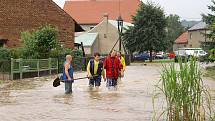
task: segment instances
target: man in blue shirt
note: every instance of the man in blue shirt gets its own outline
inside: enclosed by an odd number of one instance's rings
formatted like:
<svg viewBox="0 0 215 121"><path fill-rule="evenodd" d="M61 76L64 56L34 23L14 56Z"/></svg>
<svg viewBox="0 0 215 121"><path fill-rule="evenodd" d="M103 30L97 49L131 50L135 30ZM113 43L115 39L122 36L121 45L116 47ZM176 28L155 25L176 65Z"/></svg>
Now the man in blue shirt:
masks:
<svg viewBox="0 0 215 121"><path fill-rule="evenodd" d="M65 94L68 94L72 93L72 83L74 82L73 77L73 73L72 60L72 56L71 55L67 55L66 58L66 60L64 64L64 68L62 78L62 80L66 81L65 82Z"/></svg>

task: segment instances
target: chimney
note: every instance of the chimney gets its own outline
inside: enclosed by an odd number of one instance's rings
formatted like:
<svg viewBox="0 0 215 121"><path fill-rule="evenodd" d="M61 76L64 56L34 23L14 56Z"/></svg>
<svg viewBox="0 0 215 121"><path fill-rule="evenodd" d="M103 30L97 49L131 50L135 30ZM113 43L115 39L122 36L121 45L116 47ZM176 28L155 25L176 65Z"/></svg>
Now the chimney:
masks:
<svg viewBox="0 0 215 121"><path fill-rule="evenodd" d="M108 13L104 13L103 17L104 19L104 20L108 21Z"/></svg>

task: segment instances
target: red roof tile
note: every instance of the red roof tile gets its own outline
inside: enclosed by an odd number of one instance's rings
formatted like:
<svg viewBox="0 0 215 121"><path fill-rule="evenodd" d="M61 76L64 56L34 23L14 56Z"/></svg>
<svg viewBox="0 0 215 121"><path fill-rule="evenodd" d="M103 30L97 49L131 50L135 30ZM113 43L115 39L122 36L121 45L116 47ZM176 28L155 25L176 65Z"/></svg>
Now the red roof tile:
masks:
<svg viewBox="0 0 215 121"><path fill-rule="evenodd" d="M179 36L175 41L176 44L183 44L188 43L188 32L185 32Z"/></svg>
<svg viewBox="0 0 215 121"><path fill-rule="evenodd" d="M80 24L97 24L101 22L104 15L104 14L108 14L109 15L109 19L113 19L114 20L118 18L119 14L119 5L121 6L120 7L121 15L124 21L131 23L132 23L132 15L135 15L140 3L140 0L121 0L120 5L118 0L69 0L71 1L66 1L64 6L64 10L69 14Z"/></svg>

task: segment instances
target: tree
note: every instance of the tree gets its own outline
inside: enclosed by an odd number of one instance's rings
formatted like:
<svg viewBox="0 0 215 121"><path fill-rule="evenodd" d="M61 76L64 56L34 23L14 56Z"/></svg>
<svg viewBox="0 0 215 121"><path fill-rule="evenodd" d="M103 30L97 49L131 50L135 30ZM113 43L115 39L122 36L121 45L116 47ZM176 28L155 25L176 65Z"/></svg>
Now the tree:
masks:
<svg viewBox="0 0 215 121"><path fill-rule="evenodd" d="M178 15L174 15L173 14L169 15L166 19L167 19L167 38L166 38L169 43L169 47L168 50L171 51L173 50L173 45L178 36L181 35L184 30L184 28L181 23L180 21L180 17Z"/></svg>
<svg viewBox="0 0 215 121"><path fill-rule="evenodd" d="M152 52L155 51L161 51L166 49L168 44L166 40L165 41L166 35L166 19L164 13L164 12L160 7L150 3L144 4L146 3L141 2L140 7L137 12L136 16L133 17L133 20L134 26L129 28L123 35L123 42L126 48L131 52L136 52L141 53L147 51L151 52L150 53L150 61L152 61Z"/></svg>
<svg viewBox="0 0 215 121"><path fill-rule="evenodd" d="M37 30L32 32L33 33L27 32L23 32L21 37L24 43L24 46L23 51L24 57L31 58L48 58L51 51L52 50L59 47L58 38L57 40L58 34L58 32L56 28L49 25L45 25L47 26L41 27Z"/></svg>
<svg viewBox="0 0 215 121"><path fill-rule="evenodd" d="M212 5L210 5L209 4L208 9L212 12L210 13L206 15L207 14L202 14L203 21L210 25L212 25L215 21L215 1L213 0L212 1Z"/></svg>
<svg viewBox="0 0 215 121"><path fill-rule="evenodd" d="M213 42L207 45L206 45L208 49L215 48L215 40L214 42L215 38L215 1L213 0L212 1L212 5L210 5L209 4L208 9L211 10L211 13L207 14L208 15L204 14L202 15L203 21L207 23L205 24L208 24L209 25L210 33L205 35L206 36L212 40Z"/></svg>

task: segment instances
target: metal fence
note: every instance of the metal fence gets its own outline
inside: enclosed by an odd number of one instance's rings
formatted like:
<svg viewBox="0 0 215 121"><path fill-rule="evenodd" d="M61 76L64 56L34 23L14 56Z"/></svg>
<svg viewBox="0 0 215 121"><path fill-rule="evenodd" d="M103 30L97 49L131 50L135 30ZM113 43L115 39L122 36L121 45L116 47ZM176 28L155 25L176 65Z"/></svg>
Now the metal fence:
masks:
<svg viewBox="0 0 215 121"><path fill-rule="evenodd" d="M58 73L58 61L59 60L50 58L48 59L11 59L10 62L11 62L10 77L11 80L18 79L28 78L33 77L38 77L46 75L50 75L54 73Z"/></svg>

